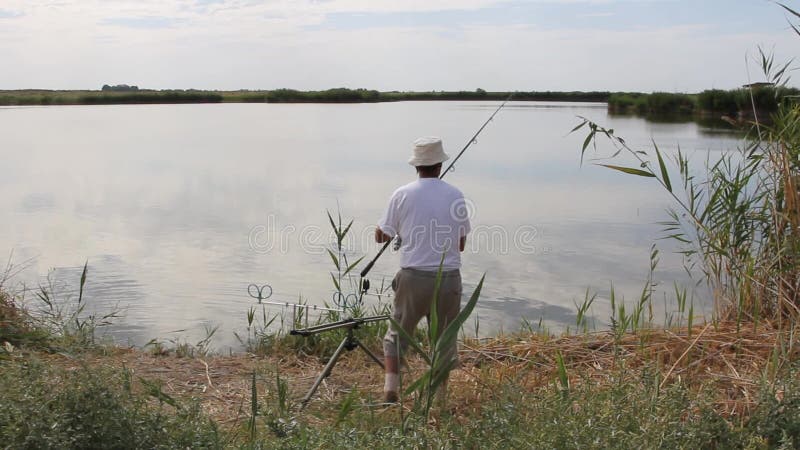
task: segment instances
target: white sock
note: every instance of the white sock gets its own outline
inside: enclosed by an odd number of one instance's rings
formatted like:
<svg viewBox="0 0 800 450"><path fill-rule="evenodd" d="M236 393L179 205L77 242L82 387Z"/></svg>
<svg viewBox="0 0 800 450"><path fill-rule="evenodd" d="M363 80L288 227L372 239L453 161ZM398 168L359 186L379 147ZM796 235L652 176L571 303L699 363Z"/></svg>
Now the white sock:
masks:
<svg viewBox="0 0 800 450"><path fill-rule="evenodd" d="M396 373L386 373L385 378L384 392L398 392L399 382L399 375Z"/></svg>

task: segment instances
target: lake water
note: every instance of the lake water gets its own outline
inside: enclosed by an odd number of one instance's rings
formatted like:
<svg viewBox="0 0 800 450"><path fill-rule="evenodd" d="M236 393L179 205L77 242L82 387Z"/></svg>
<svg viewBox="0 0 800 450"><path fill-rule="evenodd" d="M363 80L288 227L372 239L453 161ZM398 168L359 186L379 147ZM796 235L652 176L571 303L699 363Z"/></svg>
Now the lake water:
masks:
<svg viewBox="0 0 800 450"><path fill-rule="evenodd" d="M320 305L332 301L331 261L324 249L332 243L326 209L355 220L346 244L350 260L377 252L371 232L394 188L415 178L414 169L406 164L412 140L423 135L441 135L447 151L453 156L498 105L494 102L403 102L376 104L247 104L84 106L0 108L0 211L0 252L25 268L10 281L13 288L36 287L48 273L63 298L74 295L84 261L90 263L85 295L96 308L121 307L123 314L110 330L118 342L142 345L152 338L196 340L203 336L205 326L220 326L213 344L218 350L237 345L232 332L244 330L246 311L256 302L246 294L249 283L270 284L275 292L271 300L307 302ZM464 192L472 207L474 234L463 257L464 292L470 292L485 271L488 278L477 311L481 333L516 330L523 319L558 326L574 323L574 301L581 301L587 288L599 294L591 313L603 323L608 316L609 284L628 299L637 297L647 274L650 245L661 235L656 222L665 218L666 194L646 179L615 173L578 158L585 133L568 134L581 115L614 129L634 148L649 149L653 138L667 155L680 148L702 160L710 153L734 150L741 145L736 136L692 123L651 123L638 118L607 116L605 104L518 102L506 106L446 178ZM661 240L662 257L655 277L668 292L674 281L685 281L680 259L671 253L671 244ZM380 260L370 277L374 285L390 281L400 258L389 253Z"/></svg>

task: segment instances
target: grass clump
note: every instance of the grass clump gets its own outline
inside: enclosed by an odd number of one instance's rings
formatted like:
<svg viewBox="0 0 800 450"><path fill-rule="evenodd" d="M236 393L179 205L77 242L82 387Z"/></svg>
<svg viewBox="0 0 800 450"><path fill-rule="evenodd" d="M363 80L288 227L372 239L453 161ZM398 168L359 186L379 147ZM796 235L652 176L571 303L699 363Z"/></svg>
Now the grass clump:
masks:
<svg viewBox="0 0 800 450"><path fill-rule="evenodd" d="M12 295L2 290L0 285L0 346L0 355L8 352L8 349L17 346L37 347L42 348L47 346L50 340L50 335L44 330L36 326L29 316L17 303Z"/></svg>
<svg viewBox="0 0 800 450"><path fill-rule="evenodd" d="M647 366L639 369L618 368L601 382L578 378L568 392L563 391L556 380L535 390L520 387L511 379L480 378L492 391L491 395L470 405L468 411L437 410L429 419L412 411L403 416L390 409L377 408L361 401L348 402L350 395L324 413L317 412L315 421L279 415L278 398L265 399L264 413L256 422L257 432L246 444L262 448L561 448L773 448L779 445L794 449L797 444L798 385L793 381L780 399L766 395L759 405L755 416L748 418L726 416L719 408L717 390L711 385L696 389L680 382L661 388L657 368Z"/></svg>
<svg viewBox="0 0 800 450"><path fill-rule="evenodd" d="M782 385L780 389L774 389L766 390L762 395L762 399L757 410L747 424L748 429L761 436L770 448L800 448L800 391L795 380L787 385Z"/></svg>
<svg viewBox="0 0 800 450"><path fill-rule="evenodd" d="M203 416L196 404L182 404L168 397L159 397L156 392L144 393L136 391L143 389L140 383L135 383L130 372L94 367L85 367L75 370L66 370L31 359L2 363L0 374L0 438L5 448L126 448L219 448L223 446L222 435L215 424Z"/></svg>

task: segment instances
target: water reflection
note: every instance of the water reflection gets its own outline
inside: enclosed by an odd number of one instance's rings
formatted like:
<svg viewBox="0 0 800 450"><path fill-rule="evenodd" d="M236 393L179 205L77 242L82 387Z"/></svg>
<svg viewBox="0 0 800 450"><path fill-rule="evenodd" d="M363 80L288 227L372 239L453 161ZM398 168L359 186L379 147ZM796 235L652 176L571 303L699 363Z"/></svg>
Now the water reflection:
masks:
<svg viewBox="0 0 800 450"><path fill-rule="evenodd" d="M249 283L271 283L278 297L295 302L299 296L316 305L331 300L330 259L320 248L329 241L326 208L354 218L350 255L373 254L378 248L367 239L394 188L414 178L413 169L406 164L409 142L420 135L442 135L447 150L454 154L496 107L496 103L452 102L401 102L357 105L268 105L264 104L83 106L5 109L0 124L0 153L5 171L0 180L0 208L8 214L0 224L0 249L13 250L17 260L35 257L35 262L19 279L35 285L48 270L75 289L84 260L91 264L86 296L100 307L122 307L125 315L112 329L117 340L140 345L184 328L187 341L202 339L205 325L221 325L214 341L219 348L237 344L232 332L245 328L245 313L253 303L245 291ZM606 292L612 280L619 296L635 299L647 274L649 246L659 235L657 222L668 200L662 191L636 177L625 177L593 166L591 153L581 168L578 154L584 136L568 133L582 115L616 130L633 148L647 148L654 138L666 154L681 149L703 157L708 151L727 151L740 145L735 135L707 133L696 123L654 123L631 117L608 116L604 105L519 102L501 112L447 180L459 186L475 206L474 227L502 228L511 244L518 229L535 229L532 252L508 244L503 252L478 243L464 257L465 291L469 292L485 271L488 277L478 310L482 332L517 329L522 318L570 324L574 319L574 299L582 299L587 288ZM666 283L683 278L680 260L665 242L657 277ZM373 283L391 279L399 258L390 253L376 267ZM265 227L276 244L266 252L252 247L252 233ZM600 295L591 313L601 321L609 315L607 295Z"/></svg>
<svg viewBox="0 0 800 450"><path fill-rule="evenodd" d="M646 121L651 123L670 124L689 124L693 123L698 125L698 130L701 134L711 136L728 134L733 137L742 137L746 132L746 127L735 126L721 117L723 115L706 115L700 116L681 114L658 114L648 115L644 117L634 114L628 114L614 113L611 117L624 118L632 118Z"/></svg>

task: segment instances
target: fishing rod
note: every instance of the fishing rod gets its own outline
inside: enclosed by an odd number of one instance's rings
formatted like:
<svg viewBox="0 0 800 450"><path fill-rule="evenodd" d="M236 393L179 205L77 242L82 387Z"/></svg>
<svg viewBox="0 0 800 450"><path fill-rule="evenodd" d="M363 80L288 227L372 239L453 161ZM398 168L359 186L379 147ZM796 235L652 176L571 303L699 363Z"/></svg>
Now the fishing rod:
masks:
<svg viewBox="0 0 800 450"><path fill-rule="evenodd" d="M438 179L443 179L447 173L451 171L456 163L471 145L477 142L477 138L485 128L493 119L498 112L511 100L513 93L506 98L506 99L490 116L470 139L457 155L440 175ZM366 277L374 265L393 241L398 240L399 242L399 235L396 235L395 237L386 242L373 259L365 267L360 274L362 278Z"/></svg>

